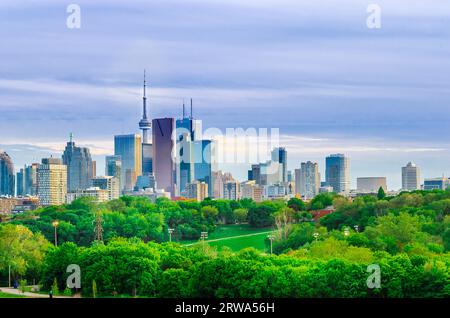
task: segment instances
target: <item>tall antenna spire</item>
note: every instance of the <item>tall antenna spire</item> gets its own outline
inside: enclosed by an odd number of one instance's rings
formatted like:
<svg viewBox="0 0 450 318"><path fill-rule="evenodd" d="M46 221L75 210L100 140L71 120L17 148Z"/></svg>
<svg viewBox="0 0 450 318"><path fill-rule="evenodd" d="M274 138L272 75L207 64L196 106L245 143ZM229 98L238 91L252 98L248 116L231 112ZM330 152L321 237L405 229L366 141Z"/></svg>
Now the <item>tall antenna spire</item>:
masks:
<svg viewBox="0 0 450 318"><path fill-rule="evenodd" d="M71 132L70 131L69 138L70 143L72 143L73 137L73 133Z"/></svg>
<svg viewBox="0 0 450 318"><path fill-rule="evenodd" d="M193 119L193 100L191 97L190 101L191 103L190 107L191 105L191 109L189 110L191 110L190 119Z"/></svg>
<svg viewBox="0 0 450 318"><path fill-rule="evenodd" d="M183 118L182 116L183 119L186 118L185 113L185 102L183 98Z"/></svg>
<svg viewBox="0 0 450 318"><path fill-rule="evenodd" d="M144 68L144 74L143 91L143 118L147 118L146 100L146 71Z"/></svg>
<svg viewBox="0 0 450 318"><path fill-rule="evenodd" d="M147 110L146 83L146 71L144 68L143 94L143 116L139 123L139 127L142 131L143 135L142 142L144 143L148 143L148 131L151 127L151 123L149 119L148 121L147 114Z"/></svg>

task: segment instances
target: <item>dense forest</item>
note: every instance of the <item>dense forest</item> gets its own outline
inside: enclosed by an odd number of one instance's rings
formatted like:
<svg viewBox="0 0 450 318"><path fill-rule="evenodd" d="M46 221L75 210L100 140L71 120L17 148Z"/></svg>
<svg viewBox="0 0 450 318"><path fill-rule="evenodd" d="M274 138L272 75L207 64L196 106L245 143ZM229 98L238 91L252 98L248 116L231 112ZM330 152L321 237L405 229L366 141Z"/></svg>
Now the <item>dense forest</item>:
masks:
<svg viewBox="0 0 450 318"><path fill-rule="evenodd" d="M288 201L266 201L258 204L250 200L231 201L207 199L203 202L159 200L153 203L144 198L125 197L99 205L86 198L77 200L68 205L42 208L16 216L11 221L0 223L0 281L5 282L10 266L15 279L39 282L45 291L51 289L69 294L78 291L66 289L67 265L77 264L81 267L82 295L90 297L300 297L450 297L450 191L435 191L404 192L395 197L386 197L383 192L375 196L358 197L351 200L334 194L322 194L307 203L295 198ZM198 240L202 231L213 233L217 226L246 222L253 227L273 227L273 255L250 248L238 252L210 247L207 241L193 246L184 246L179 243L188 240ZM367 281L369 275L368 266L374 264L380 267L381 281L379 288L368 288ZM332 205L336 211L313 222L315 211ZM58 247L54 246L54 227L52 223L58 219ZM173 229L172 242L168 242L168 228Z"/></svg>

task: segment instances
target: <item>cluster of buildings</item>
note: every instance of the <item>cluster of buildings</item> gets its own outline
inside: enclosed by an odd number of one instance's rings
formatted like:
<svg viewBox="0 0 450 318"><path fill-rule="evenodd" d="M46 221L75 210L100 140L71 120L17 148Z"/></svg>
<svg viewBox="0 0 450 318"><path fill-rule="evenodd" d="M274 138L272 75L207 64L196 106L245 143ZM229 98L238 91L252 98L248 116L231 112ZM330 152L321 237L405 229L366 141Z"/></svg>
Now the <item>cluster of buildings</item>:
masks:
<svg viewBox="0 0 450 318"><path fill-rule="evenodd" d="M175 200L188 198L200 201L208 197L234 200L248 198L258 202L269 199L288 199L295 196L307 200L314 198L317 194L325 192L334 192L349 196L377 193L381 187L387 192L387 177L357 177L357 190L351 190L349 158L342 154L332 154L325 158L325 178L322 182L318 163L309 161L303 162L293 171L288 171L288 151L282 147L274 148L268 161L251 165L246 181L240 182L229 173L225 173L217 169L216 155L217 147L213 140L204 139L202 135L202 121L193 117L192 98L190 105L190 113L187 115L184 103L182 118L157 118L150 120L147 114L146 81L144 72L143 99L143 114L138 126L142 134L114 135L114 154L105 157L105 173L101 176L97 175L96 162L92 160L90 149L76 145L71 134L61 157L42 158L41 162L25 165L16 175L11 157L5 151L0 153L0 212L19 213L39 206L58 205L69 203L80 197L92 197L98 202L103 202L117 198L121 195L144 196L154 200L159 197L167 197ZM450 185L449 178L425 179L421 186L420 169L410 161L402 170L402 189L410 191L420 189L447 189Z"/></svg>

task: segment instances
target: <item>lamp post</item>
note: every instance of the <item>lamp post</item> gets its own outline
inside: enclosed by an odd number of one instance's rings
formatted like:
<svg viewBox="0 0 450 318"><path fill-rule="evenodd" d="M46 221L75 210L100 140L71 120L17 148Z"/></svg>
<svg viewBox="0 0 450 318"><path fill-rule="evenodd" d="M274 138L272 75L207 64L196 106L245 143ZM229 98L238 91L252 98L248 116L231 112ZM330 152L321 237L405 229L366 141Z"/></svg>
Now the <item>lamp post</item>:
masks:
<svg viewBox="0 0 450 318"><path fill-rule="evenodd" d="M275 239L274 235L268 235L267 238L269 239L270 243L270 255L272 255L273 251L273 242Z"/></svg>
<svg viewBox="0 0 450 318"><path fill-rule="evenodd" d="M359 232L359 226L357 225L355 225L354 228L356 232Z"/></svg>
<svg viewBox="0 0 450 318"><path fill-rule="evenodd" d="M202 242L203 247L203 251L205 254L205 241L208 237L208 232L201 232L201 239L203 243Z"/></svg>
<svg viewBox="0 0 450 318"><path fill-rule="evenodd" d="M172 240L172 234L174 231L174 229L173 228L169 228L168 230L169 236L169 242L173 241Z"/></svg>
<svg viewBox="0 0 450 318"><path fill-rule="evenodd" d="M9 265L8 268L8 287L11 287L11 265Z"/></svg>
<svg viewBox="0 0 450 318"><path fill-rule="evenodd" d="M317 243L318 238L320 234L317 232L316 231L313 235Z"/></svg>
<svg viewBox="0 0 450 318"><path fill-rule="evenodd" d="M54 240L56 248L58 246L57 235L57 228L59 224L59 222L57 221L53 221L52 224L54 228Z"/></svg>
<svg viewBox="0 0 450 318"><path fill-rule="evenodd" d="M344 232L345 237L348 237L350 233L349 229L347 227L346 229L345 227Z"/></svg>

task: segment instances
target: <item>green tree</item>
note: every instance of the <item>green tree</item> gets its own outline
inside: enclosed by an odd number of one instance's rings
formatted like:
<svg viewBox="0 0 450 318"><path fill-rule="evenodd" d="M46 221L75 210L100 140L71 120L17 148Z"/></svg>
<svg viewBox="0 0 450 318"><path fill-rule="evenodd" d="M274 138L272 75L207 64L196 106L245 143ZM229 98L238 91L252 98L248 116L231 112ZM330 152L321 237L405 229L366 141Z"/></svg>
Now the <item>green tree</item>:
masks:
<svg viewBox="0 0 450 318"><path fill-rule="evenodd" d="M249 210L242 208L240 208L233 211L236 222L240 223L244 223L247 221L248 211Z"/></svg>
<svg viewBox="0 0 450 318"><path fill-rule="evenodd" d="M378 190L377 196L378 200L381 200L385 199L386 195L385 191L384 191L383 187L380 187Z"/></svg>

